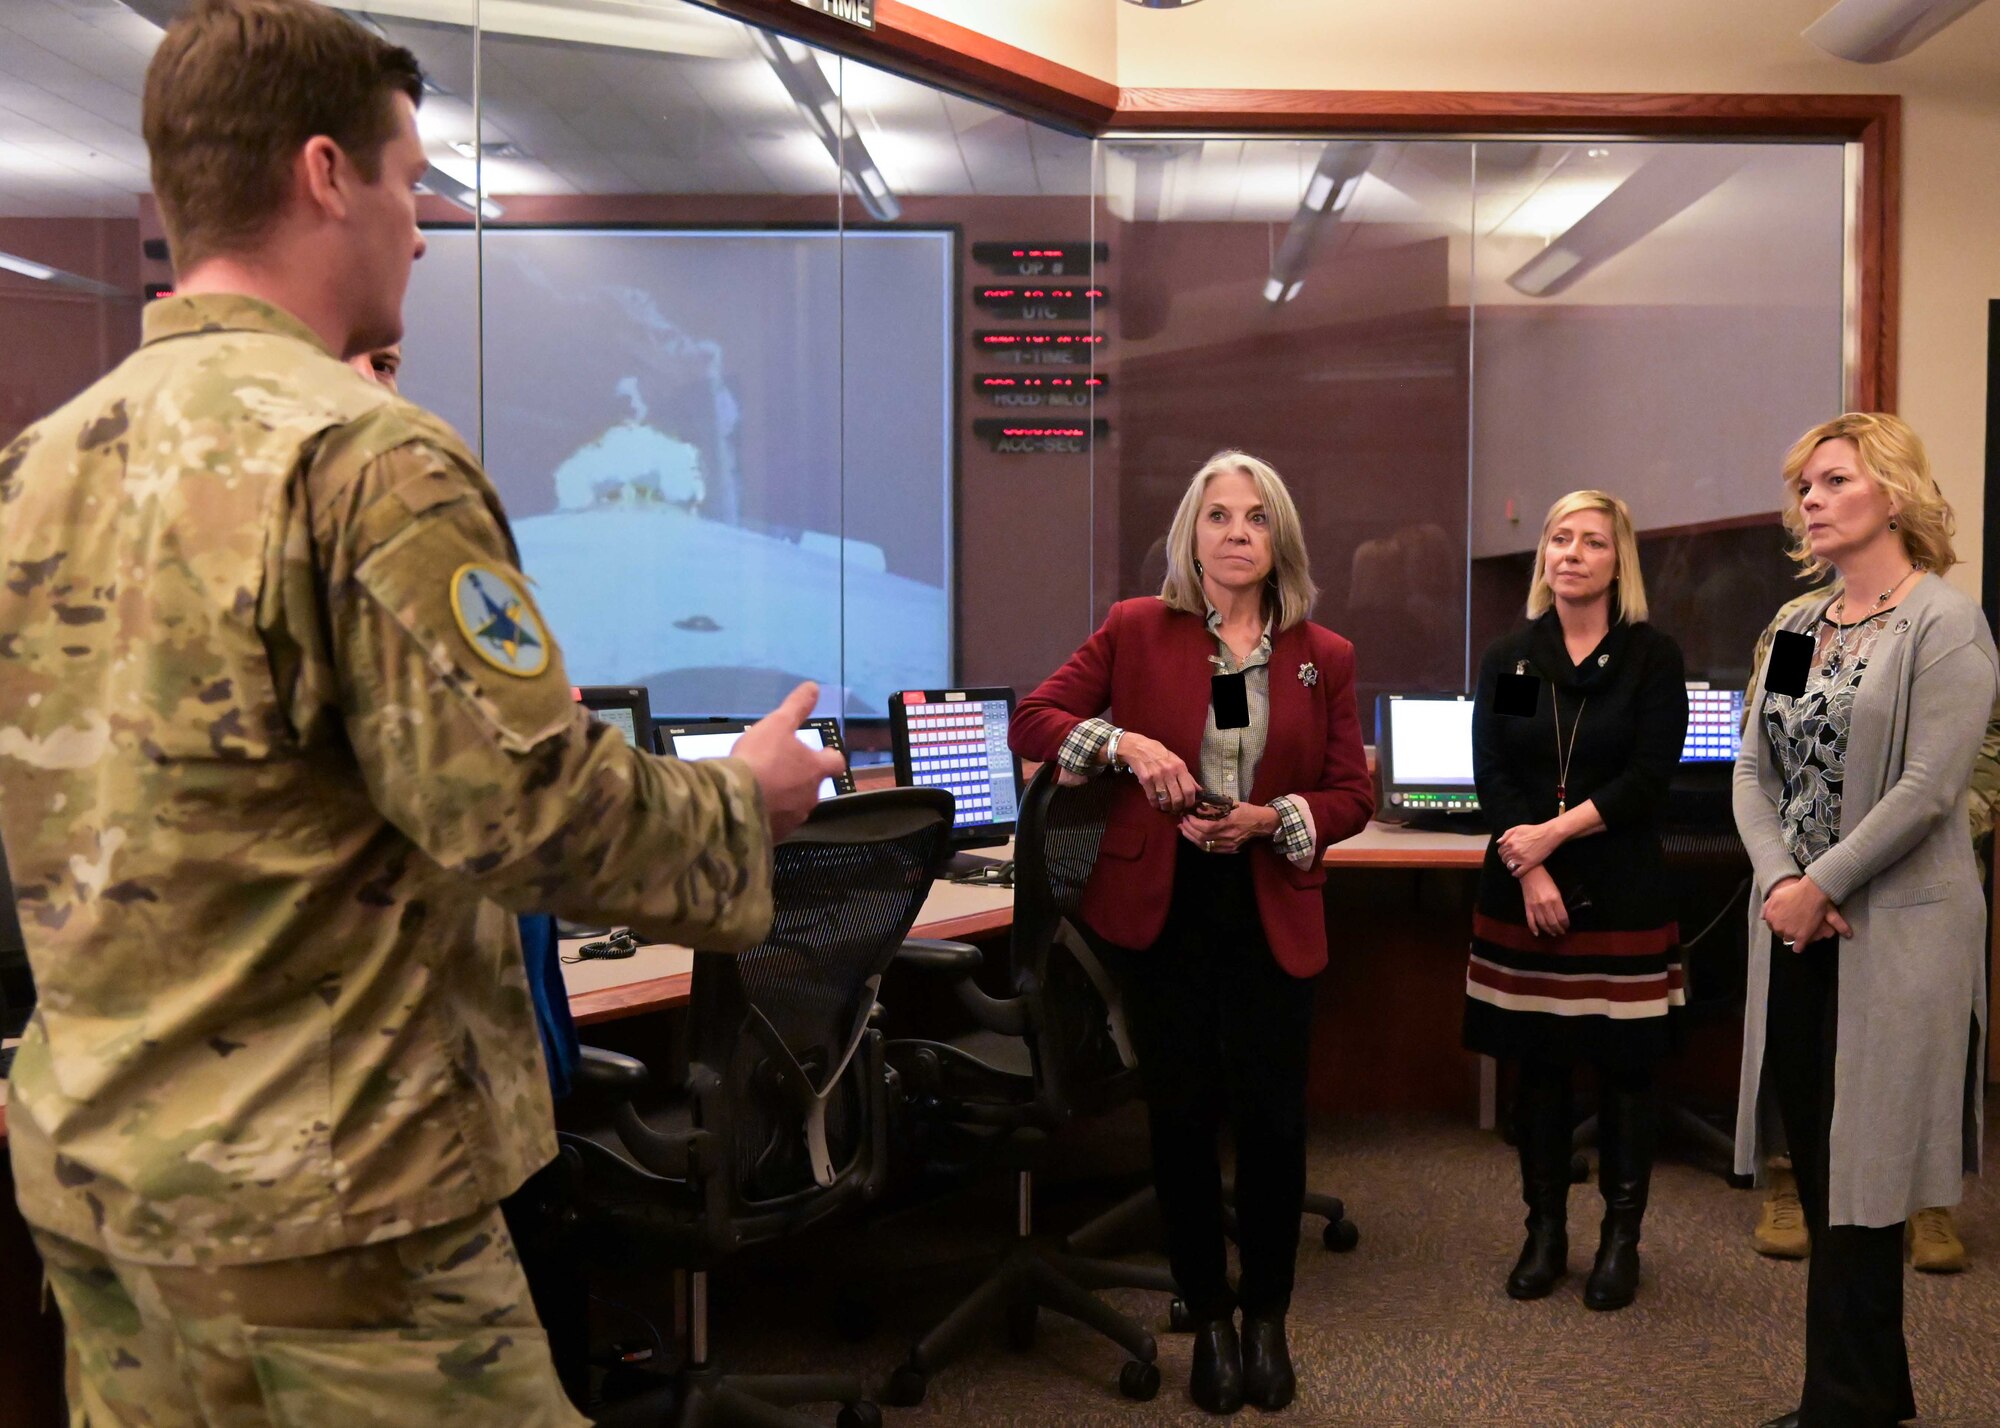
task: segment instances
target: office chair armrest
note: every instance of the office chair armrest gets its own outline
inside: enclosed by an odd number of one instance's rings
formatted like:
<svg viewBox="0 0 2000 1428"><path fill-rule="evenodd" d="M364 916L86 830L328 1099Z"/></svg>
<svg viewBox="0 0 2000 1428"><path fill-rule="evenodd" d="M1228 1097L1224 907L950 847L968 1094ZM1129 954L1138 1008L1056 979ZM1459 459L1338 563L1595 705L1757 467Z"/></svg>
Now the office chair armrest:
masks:
<svg viewBox="0 0 2000 1428"><path fill-rule="evenodd" d="M651 1074L645 1063L631 1056L583 1044L574 1077L579 1085L629 1099L650 1083Z"/></svg>
<svg viewBox="0 0 2000 1428"><path fill-rule="evenodd" d="M983 955L977 947L966 943L933 939L911 938L903 942L896 955L898 962L930 972L962 977L970 975L982 965Z"/></svg>
<svg viewBox="0 0 2000 1428"><path fill-rule="evenodd" d="M896 961L928 971L938 972L953 977L953 990L958 999L981 1028L1018 1036L1026 1034L1029 1024L1026 1005L1020 998L996 999L979 988L971 975L983 963L983 955L978 948L967 944L929 939L906 939L898 950Z"/></svg>

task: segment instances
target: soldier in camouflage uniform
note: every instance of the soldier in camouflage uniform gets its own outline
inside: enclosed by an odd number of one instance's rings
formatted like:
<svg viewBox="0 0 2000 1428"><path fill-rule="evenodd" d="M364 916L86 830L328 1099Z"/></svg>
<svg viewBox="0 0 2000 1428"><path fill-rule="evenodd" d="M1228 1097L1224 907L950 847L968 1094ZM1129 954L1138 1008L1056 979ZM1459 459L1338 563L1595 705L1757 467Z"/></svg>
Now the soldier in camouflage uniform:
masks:
<svg viewBox="0 0 2000 1428"><path fill-rule="evenodd" d="M147 77L146 131L180 291L146 310L143 347L104 379L0 451L0 823L41 1001L15 1061L8 1124L17 1190L66 1323L73 1425L445 1425L564 1428L584 1422L562 1396L497 1202L555 1153L552 1111L510 906L628 922L645 937L725 950L752 945L769 925L771 837L801 819L838 754L809 753L793 735L816 692L805 686L724 760L683 764L642 755L576 705L489 481L454 432L342 364L396 339L410 262L421 253L412 188L426 165L413 120L421 83L414 59L310 0L200 0L164 39Z"/></svg>
<svg viewBox="0 0 2000 1428"><path fill-rule="evenodd" d="M1752 1240L1759 1253L1778 1258L1804 1258L1810 1251L1810 1242L1789 1157L1774 1157L1768 1168L1767 1193ZM1969 832L1983 873L1989 866L1996 808L2000 808L2000 703L1996 703L1972 770L1969 795ZM1952 1273L1964 1270L1968 1259L1949 1207L1935 1207L1916 1212L1909 1221L1909 1243L1912 1266L1927 1273ZM1838 592L1837 585L1804 594L1782 606L1758 638L1751 666L1752 673L1762 668L1775 633L1789 617L1811 606L1829 604ZM1756 711L1745 709L1746 729ZM1781 1144L1781 1130L1771 1138Z"/></svg>

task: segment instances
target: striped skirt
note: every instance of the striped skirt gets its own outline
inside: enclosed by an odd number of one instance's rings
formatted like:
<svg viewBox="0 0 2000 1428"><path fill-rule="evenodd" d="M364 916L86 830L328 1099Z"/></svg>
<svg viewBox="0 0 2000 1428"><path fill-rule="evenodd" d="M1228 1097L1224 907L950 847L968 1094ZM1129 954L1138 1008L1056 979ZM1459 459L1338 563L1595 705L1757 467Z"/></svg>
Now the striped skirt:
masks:
<svg viewBox="0 0 2000 1428"><path fill-rule="evenodd" d="M1523 925L1475 912L1466 987L1465 1044L1469 1049L1492 1056L1562 1062L1583 1060L1611 1066L1648 1066L1668 1051L1685 996L1678 930L1674 923L1643 930L1574 930L1558 938L1539 936Z"/></svg>

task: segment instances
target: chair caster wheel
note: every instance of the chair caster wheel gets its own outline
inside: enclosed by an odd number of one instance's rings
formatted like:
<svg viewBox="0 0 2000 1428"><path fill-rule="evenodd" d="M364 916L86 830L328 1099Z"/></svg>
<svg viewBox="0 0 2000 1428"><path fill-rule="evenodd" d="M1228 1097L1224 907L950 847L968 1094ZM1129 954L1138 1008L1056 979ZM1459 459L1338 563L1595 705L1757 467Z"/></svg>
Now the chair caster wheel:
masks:
<svg viewBox="0 0 2000 1428"><path fill-rule="evenodd" d="M862 1400L842 1406L836 1418L836 1428L882 1428L883 1418L880 1408L873 1402Z"/></svg>
<svg viewBox="0 0 2000 1428"><path fill-rule="evenodd" d="M898 1407L914 1407L923 1403L927 1390L927 1374L908 1363L895 1369L880 1396L888 1405Z"/></svg>
<svg viewBox="0 0 2000 1428"><path fill-rule="evenodd" d="M1581 1152L1572 1153L1570 1161L1570 1183L1575 1184L1583 1184L1588 1181L1590 1173L1588 1158Z"/></svg>
<svg viewBox="0 0 2000 1428"><path fill-rule="evenodd" d="M1195 1327L1195 1323L1184 1300L1176 1296L1170 1303L1168 1319L1170 1330L1175 1333L1192 1333Z"/></svg>
<svg viewBox="0 0 2000 1428"><path fill-rule="evenodd" d="M1343 1218L1327 1222L1322 1233L1322 1241L1327 1250L1338 1253L1350 1252L1357 1247L1360 1237L1358 1228L1349 1220Z"/></svg>
<svg viewBox="0 0 2000 1428"><path fill-rule="evenodd" d="M1134 1360L1124 1363L1119 1375L1119 1390L1126 1398L1136 1401L1150 1401L1156 1397L1161 1384L1161 1373L1156 1363Z"/></svg>
<svg viewBox="0 0 2000 1428"><path fill-rule="evenodd" d="M1024 1352L1033 1348L1037 1334L1038 1307L1033 1303L1010 1306L1006 1312L1006 1324L1008 1341L1015 1350Z"/></svg>

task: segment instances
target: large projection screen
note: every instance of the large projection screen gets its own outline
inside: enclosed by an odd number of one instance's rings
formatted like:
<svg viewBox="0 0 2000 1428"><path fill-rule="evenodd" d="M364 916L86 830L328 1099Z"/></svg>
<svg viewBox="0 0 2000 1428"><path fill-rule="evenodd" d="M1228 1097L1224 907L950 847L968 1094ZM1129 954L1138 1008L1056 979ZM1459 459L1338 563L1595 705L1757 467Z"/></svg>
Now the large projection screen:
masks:
<svg viewBox="0 0 2000 1428"><path fill-rule="evenodd" d="M801 678L821 682L820 714L884 717L891 691L948 684L953 668L951 617L955 236L947 231L502 228L431 230L407 297L403 393L443 416L478 446L511 518L523 565L576 683L646 685L656 716L758 715Z"/></svg>

